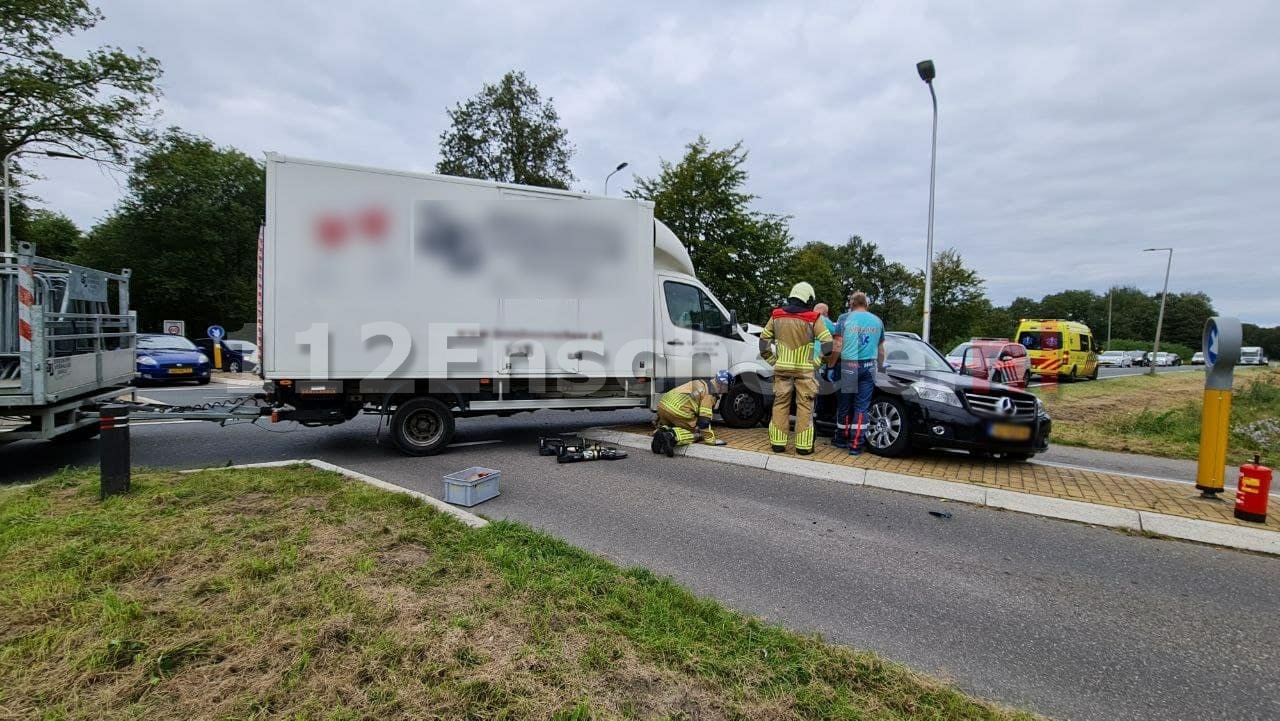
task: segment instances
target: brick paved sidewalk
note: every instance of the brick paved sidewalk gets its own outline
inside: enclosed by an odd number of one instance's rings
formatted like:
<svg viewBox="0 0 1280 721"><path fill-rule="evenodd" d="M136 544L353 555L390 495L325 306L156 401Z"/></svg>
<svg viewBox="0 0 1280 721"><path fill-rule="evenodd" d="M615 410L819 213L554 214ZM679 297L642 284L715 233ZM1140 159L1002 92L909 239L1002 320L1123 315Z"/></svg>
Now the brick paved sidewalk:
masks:
<svg viewBox="0 0 1280 721"><path fill-rule="evenodd" d="M831 447L827 439L819 438L812 456L797 456L790 445L785 456L836 465L888 472L1123 508L1280 532L1280 508L1270 509L1265 525L1241 521L1233 517L1235 485L1231 479L1217 502L1201 500L1193 486L1126 475L999 460L983 460L956 453L929 452L896 459L879 457L868 453L853 458L843 450ZM772 454L766 429L733 429L716 427L716 435L728 442L728 448ZM647 424L611 428L615 431L650 435L651 429Z"/></svg>

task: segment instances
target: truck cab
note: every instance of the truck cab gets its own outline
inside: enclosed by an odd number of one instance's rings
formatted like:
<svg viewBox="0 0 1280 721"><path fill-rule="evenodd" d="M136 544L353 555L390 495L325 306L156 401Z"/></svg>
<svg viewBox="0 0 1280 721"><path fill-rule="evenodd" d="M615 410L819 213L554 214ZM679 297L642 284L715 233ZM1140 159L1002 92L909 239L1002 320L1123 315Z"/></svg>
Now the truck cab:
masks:
<svg viewBox="0 0 1280 721"><path fill-rule="evenodd" d="M768 409L764 402L771 389L772 368L759 355L758 337L745 333L734 311L726 308L695 276L690 256L682 243L661 221L655 220L654 262L656 290L655 314L654 318L656 354L660 364L659 375L663 380L655 385L651 407L655 408L658 396L684 379L713 377L718 370L728 369L736 380L720 404L720 414L725 423L732 427L751 427L760 423Z"/></svg>

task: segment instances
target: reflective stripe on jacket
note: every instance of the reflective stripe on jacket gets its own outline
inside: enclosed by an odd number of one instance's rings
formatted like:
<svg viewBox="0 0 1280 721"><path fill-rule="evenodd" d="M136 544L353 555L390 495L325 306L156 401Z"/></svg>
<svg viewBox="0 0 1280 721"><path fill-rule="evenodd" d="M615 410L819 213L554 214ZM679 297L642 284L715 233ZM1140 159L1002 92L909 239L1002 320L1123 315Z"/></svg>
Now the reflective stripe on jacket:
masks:
<svg viewBox="0 0 1280 721"><path fill-rule="evenodd" d="M660 399L659 404L678 417L688 419L700 416L709 420L713 414L716 397L711 391L706 381L698 380L693 380L679 386L663 394Z"/></svg>
<svg viewBox="0 0 1280 721"><path fill-rule="evenodd" d="M761 335L762 347L771 341L773 345L772 353L765 353L766 359L772 363L776 372L792 374L810 373L821 364L815 360L814 346L815 340L821 344L819 356L827 355L831 350L832 337L820 315L813 311L793 312L784 308L774 310Z"/></svg>

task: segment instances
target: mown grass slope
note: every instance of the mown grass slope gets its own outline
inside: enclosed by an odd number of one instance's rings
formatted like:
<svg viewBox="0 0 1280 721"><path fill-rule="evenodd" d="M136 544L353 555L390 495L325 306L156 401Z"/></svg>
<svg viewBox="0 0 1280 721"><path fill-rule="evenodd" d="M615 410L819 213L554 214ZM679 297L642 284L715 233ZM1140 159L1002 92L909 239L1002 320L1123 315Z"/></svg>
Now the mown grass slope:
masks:
<svg viewBox="0 0 1280 721"><path fill-rule="evenodd" d="M503 522L472 531L408 496L373 489L307 466L268 470L220 470L191 475L136 473L131 494L99 503L93 473L67 472L27 488L0 491L0 715L25 718L426 719L996 719L1028 717L991 706L869 654L830 645L736 613L641 569L623 569L523 526Z"/></svg>

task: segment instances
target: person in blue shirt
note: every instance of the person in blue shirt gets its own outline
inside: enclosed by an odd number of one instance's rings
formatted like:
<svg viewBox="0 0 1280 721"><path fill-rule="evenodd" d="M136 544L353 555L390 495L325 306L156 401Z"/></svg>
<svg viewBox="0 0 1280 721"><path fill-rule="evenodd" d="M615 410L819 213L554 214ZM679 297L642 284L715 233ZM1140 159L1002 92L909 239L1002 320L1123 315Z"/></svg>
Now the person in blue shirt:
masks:
<svg viewBox="0 0 1280 721"><path fill-rule="evenodd" d="M884 339L884 324L878 316L868 311L868 299L864 292L858 291L850 295L849 311L841 315L835 324L835 350L839 355L839 390L836 420L836 433L832 441L833 446L848 449L850 455L857 455L861 453L866 425L866 416L875 385L875 375L878 368L883 366L885 358Z"/></svg>
<svg viewBox="0 0 1280 721"><path fill-rule="evenodd" d="M829 332L834 336L836 332L835 324L829 319L829 306L825 303L819 303L814 306L814 310L820 317ZM821 341L814 340L814 360L817 362L824 360L821 354Z"/></svg>

